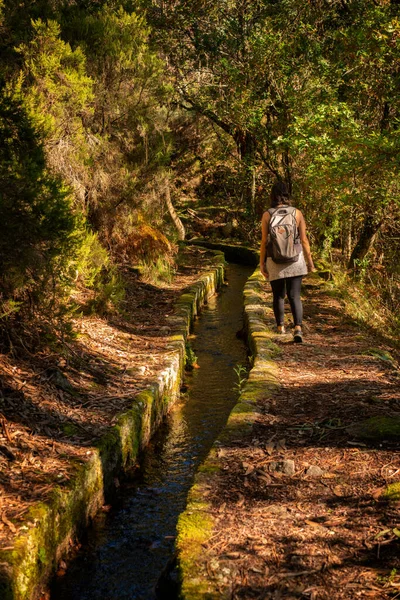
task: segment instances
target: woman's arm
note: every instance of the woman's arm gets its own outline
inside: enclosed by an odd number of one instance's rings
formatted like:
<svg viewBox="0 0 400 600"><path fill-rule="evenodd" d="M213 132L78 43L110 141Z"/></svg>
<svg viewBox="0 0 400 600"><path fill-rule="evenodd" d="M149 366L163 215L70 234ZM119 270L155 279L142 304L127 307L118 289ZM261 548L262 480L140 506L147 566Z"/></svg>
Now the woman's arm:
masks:
<svg viewBox="0 0 400 600"><path fill-rule="evenodd" d="M298 211L299 217L299 221L298 226L300 239L302 246L305 258L306 263L308 267L309 271L314 271L315 269L312 257L311 252L309 241L306 232L306 226L304 218L301 212L302 211Z"/></svg>
<svg viewBox="0 0 400 600"><path fill-rule="evenodd" d="M267 246L268 230L268 226L270 218L270 215L267 211L263 214L261 226L262 230L262 236L260 250L260 270L264 277L268 279L268 272L266 268L266 254Z"/></svg>

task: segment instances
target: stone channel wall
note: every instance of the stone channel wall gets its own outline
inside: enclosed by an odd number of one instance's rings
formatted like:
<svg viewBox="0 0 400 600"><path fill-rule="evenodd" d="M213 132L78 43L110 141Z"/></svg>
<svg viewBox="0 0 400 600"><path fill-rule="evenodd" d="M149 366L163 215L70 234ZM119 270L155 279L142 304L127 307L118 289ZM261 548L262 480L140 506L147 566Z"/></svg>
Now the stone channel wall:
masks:
<svg viewBox="0 0 400 600"><path fill-rule="evenodd" d="M120 416L116 424L98 443L87 463L80 466L76 476L71 482L68 490L55 489L51 501L34 506L27 515L25 531L18 533L13 550L0 552L0 600L33 600L40 596L40 587L45 584L54 572L60 559L66 551L71 537L84 528L104 503L105 494L112 490L115 476L123 469L134 463L139 450L145 446L169 408L179 395L185 363L185 343L193 320L201 307L223 282L225 261L222 252L216 252L214 266L184 293L177 302L174 313L170 318L171 335L169 341L168 364L151 387L133 397L131 409Z"/></svg>
<svg viewBox="0 0 400 600"><path fill-rule="evenodd" d="M265 302L263 277L257 269L249 279L244 290L244 298L245 324L252 361L252 367L244 389L236 405L231 413L226 426L214 445L207 458L200 468L190 492L186 509L179 519L177 544L178 566L181 582L181 600L223 600L217 580L212 580L205 567L203 544L213 535L213 523L212 508L205 498L213 478L222 477L221 464L218 458L219 450L249 433L257 416L257 403L259 399L270 397L275 394L279 386L277 378L277 368L272 358L278 349L272 340L272 333L266 325L266 314L272 310Z"/></svg>

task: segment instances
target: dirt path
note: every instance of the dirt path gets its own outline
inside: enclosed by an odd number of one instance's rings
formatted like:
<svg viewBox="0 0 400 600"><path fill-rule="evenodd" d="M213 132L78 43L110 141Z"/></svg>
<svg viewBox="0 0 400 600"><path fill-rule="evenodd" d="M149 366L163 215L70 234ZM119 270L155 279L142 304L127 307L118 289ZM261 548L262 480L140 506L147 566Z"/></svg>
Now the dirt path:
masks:
<svg viewBox="0 0 400 600"><path fill-rule="evenodd" d="M388 485L400 480L400 461L397 444L393 440L365 441L348 426L379 415L400 416L400 383L399 371L386 352L391 350L371 334L362 332L344 316L340 303L320 287L309 283L305 290L305 344L293 344L290 336L281 336L277 341L282 351L278 359L281 389L272 400L265 401L251 438L220 451L224 472L217 489L211 489L209 499L213 505L218 525L205 550L208 574L220 581L221 591L230 588L232 599L280 599L309 598L313 599L400 598L400 556L399 552L400 518L397 505L385 499L384 492Z"/></svg>

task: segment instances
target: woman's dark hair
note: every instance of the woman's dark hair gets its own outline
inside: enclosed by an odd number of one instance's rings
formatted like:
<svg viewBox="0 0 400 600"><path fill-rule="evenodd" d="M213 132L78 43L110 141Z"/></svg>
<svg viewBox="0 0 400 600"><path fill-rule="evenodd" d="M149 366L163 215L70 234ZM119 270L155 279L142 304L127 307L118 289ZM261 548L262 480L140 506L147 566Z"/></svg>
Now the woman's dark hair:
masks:
<svg viewBox="0 0 400 600"><path fill-rule="evenodd" d="M273 186L271 190L270 198L271 202L271 208L275 208L282 204L290 204L290 197L289 190L287 184L282 181L277 181Z"/></svg>

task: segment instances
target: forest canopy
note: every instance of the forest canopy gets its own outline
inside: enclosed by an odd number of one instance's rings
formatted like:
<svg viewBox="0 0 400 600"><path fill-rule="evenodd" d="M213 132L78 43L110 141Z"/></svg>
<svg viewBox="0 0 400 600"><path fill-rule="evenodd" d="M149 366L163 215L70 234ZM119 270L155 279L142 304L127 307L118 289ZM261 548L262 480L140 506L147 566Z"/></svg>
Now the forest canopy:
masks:
<svg viewBox="0 0 400 600"><path fill-rule="evenodd" d="M399 207L400 29L399 5L395 0L213 0L70 1L54 0L22 1L0 0L0 215L4 226L0 243L1 312L3 321L67 301L76 286L100 291L107 304L120 284L117 266L123 262L172 260L176 241L186 235L217 235L223 231L235 240L258 240L260 215L268 206L269 189L276 178L287 181L297 205L305 212L313 246L325 260L338 260L370 285L378 284L382 299L394 314L400 306L398 250L400 236Z"/></svg>

